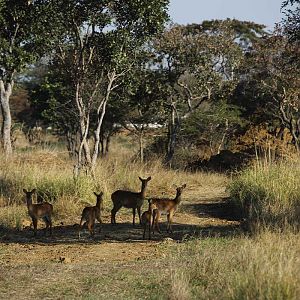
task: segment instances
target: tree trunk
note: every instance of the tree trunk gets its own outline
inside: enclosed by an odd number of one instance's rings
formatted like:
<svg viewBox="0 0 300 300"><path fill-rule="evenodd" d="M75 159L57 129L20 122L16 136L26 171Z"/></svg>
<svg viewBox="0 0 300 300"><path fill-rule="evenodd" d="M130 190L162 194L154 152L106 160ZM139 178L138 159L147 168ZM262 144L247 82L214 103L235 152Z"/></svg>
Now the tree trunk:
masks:
<svg viewBox="0 0 300 300"><path fill-rule="evenodd" d="M89 128L89 114L87 117L80 115L80 143L78 153L78 165L81 166L87 164L91 164L91 160L90 151L89 145L87 139Z"/></svg>
<svg viewBox="0 0 300 300"><path fill-rule="evenodd" d="M104 157L105 151L105 145L104 147L105 138L104 134L101 130L100 137L99 150L97 150L101 153L101 157Z"/></svg>
<svg viewBox="0 0 300 300"><path fill-rule="evenodd" d="M0 127L0 139L2 142L3 134L3 123L4 121L2 108L1 101L0 99L0 116L1 120Z"/></svg>
<svg viewBox="0 0 300 300"><path fill-rule="evenodd" d="M100 112L98 109L98 118L97 127L94 133L94 140L95 138L94 144L95 142L94 147L91 163L91 169L92 173L93 173L96 167L96 163L99 155L100 134L104 117L106 112L106 106L109 95L108 95L107 99L104 100L100 106L101 112L100 116L99 114Z"/></svg>
<svg viewBox="0 0 300 300"><path fill-rule="evenodd" d="M80 141L78 149L77 164L76 168L78 170L76 174L80 175L80 172L83 166L87 167L89 168L91 164L91 159L90 150L87 138L88 136L90 121L90 117L88 109L85 106L82 100L82 94L81 96L82 90L83 88L79 82L77 82L76 85L75 102L77 106L79 118L79 123Z"/></svg>
<svg viewBox="0 0 300 300"><path fill-rule="evenodd" d="M111 134L109 133L106 138L105 151L105 156L108 155L110 147L110 142Z"/></svg>
<svg viewBox="0 0 300 300"><path fill-rule="evenodd" d="M105 97L101 102L98 107L97 112L98 117L96 130L94 132L94 140L95 138L93 154L91 161L90 169L92 173L93 174L95 170L97 161L99 154L100 135L103 121L106 111L106 107L107 103L109 100L111 91L115 88L113 84L117 77L115 71L112 71L112 72L108 74L108 83Z"/></svg>
<svg viewBox="0 0 300 300"><path fill-rule="evenodd" d="M3 119L2 132L2 144L5 154L8 158L12 153L11 131L11 127L12 123L11 113L9 104L10 96L11 96L14 82L12 81L7 83L6 89L3 80L0 80L0 93L1 107Z"/></svg>
<svg viewBox="0 0 300 300"><path fill-rule="evenodd" d="M143 135L144 137L143 133L143 129L142 128L139 132L139 149L140 163L142 164L144 161L144 150Z"/></svg>
<svg viewBox="0 0 300 300"><path fill-rule="evenodd" d="M226 136L229 129L229 123L227 118L225 121L225 128L224 132L222 136L222 138L217 151L217 154L220 154L221 151L224 146Z"/></svg>
<svg viewBox="0 0 300 300"><path fill-rule="evenodd" d="M299 150L299 135L297 131L297 128L296 123L291 116L289 124L289 129L292 136L292 143L293 143L295 147L297 152L299 152L300 148Z"/></svg>
<svg viewBox="0 0 300 300"><path fill-rule="evenodd" d="M71 132L71 130L67 130L67 132L65 134L67 141L67 147L70 159L71 158L76 158L78 154L77 149L77 135Z"/></svg>
<svg viewBox="0 0 300 300"><path fill-rule="evenodd" d="M176 111L174 106L172 105L171 117L169 121L168 130L168 142L167 146L166 163L170 166L171 166L171 162L173 158L175 151L176 145L177 135L179 128L179 120L177 115L176 117Z"/></svg>

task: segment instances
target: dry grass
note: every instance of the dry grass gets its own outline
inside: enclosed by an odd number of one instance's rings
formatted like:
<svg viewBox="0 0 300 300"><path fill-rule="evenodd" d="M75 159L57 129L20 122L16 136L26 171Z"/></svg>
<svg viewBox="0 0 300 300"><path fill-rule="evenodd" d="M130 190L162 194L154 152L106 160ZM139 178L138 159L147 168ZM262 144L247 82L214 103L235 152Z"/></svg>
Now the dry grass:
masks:
<svg viewBox="0 0 300 300"><path fill-rule="evenodd" d="M285 160L274 163L266 161L256 163L254 166L244 171L230 184L229 189L232 201L243 210L246 218L253 227L285 228L288 226L299 227L300 223L300 158L292 160Z"/></svg>
<svg viewBox="0 0 300 300"><path fill-rule="evenodd" d="M199 238L191 240L184 239L181 243L121 241L116 243L104 240L80 243L73 240L68 244L67 239L57 244L38 244L27 237L24 243L17 243L12 240L0 244L0 298L23 299L45 298L50 299L210 299L280 299L295 300L300 298L300 236L286 229L285 233L274 231L263 231L252 237L244 236ZM174 195L175 186L187 183L186 200L193 202L200 195L209 195L211 199L220 195L229 181L225 176L211 173L190 173L173 170L166 170L158 160L144 165L130 161L127 156L130 151L126 148L122 153L114 148L112 157L98 161L95 180L90 177L83 176L74 182L72 170L73 162L68 159L66 154L44 149L18 154L10 161L0 160L0 225L19 229L24 219L28 219L22 189L38 188L55 206L55 216L56 220L78 219L82 208L88 203L95 203L94 191L105 191L105 211L108 216L111 206L110 195L115 189L124 188L134 190L140 190L139 176L145 177L150 175L154 178L149 183L148 195ZM231 191L241 201L249 197L265 203L277 205L280 198L282 203L275 212L285 211L290 212L300 192L299 172L287 164L283 164L248 170L236 179L231 187ZM59 261L59 256L69 257L71 261L67 264ZM196 216L204 222L207 217ZM183 208L181 214L188 214ZM224 225L221 221L215 227ZM36 289L37 285L43 288Z"/></svg>
<svg viewBox="0 0 300 300"><path fill-rule="evenodd" d="M183 272L180 268L179 270L175 269L173 269L171 275L171 285L169 299L172 300L186 300L190 299L191 295L190 294L190 288L189 284L190 278L189 274L187 272Z"/></svg>
<svg viewBox="0 0 300 300"><path fill-rule="evenodd" d="M180 243L156 243L149 246L150 251L143 256L139 254L141 247L140 243L135 245L116 243L85 245L63 246L59 249L52 246L38 245L30 250L19 246L9 250L5 245L0 245L0 255L1 259L0 268L0 295L13 299L22 294L23 299L43 298L52 299L206 299L258 299L271 300L276 299L295 300L300 298L300 237L291 233L284 234L266 232L255 238L242 237L230 238L213 238L197 239ZM51 258L55 255L65 255L72 250L72 259L70 263L62 264L56 259ZM12 261L9 251L20 249L15 255L19 260ZM113 260L102 255L106 248L113 254ZM39 249L49 253L39 260ZM19 255L27 255L26 263ZM44 288L35 290L36 283Z"/></svg>
<svg viewBox="0 0 300 300"><path fill-rule="evenodd" d="M175 196L175 187L187 182L188 188L191 192L201 189L208 191L223 188L228 179L223 175L205 173L188 173L183 171L169 170L165 169L159 160L149 162L143 165L124 157L129 153L126 148L123 152L119 150L118 155L114 155L114 150L109 158L99 160L94 180L91 176L81 176L75 181L73 177L73 168L74 162L67 157L66 153L44 149L16 154L10 161L0 159L0 206L6 206L5 210L0 209L0 225L18 227L19 221L26 213L23 188L30 189L36 188L39 194L54 204L55 215L56 219L73 219L78 217L83 207L87 205L94 205L96 200L93 191L104 191L104 205L106 214L110 213L111 207L110 194L117 189L126 189L136 191L140 190L139 176L143 177L152 176L146 195L159 196L166 195ZM18 212L21 212L20 217L11 217Z"/></svg>
<svg viewBox="0 0 300 300"><path fill-rule="evenodd" d="M176 278L176 285L174 289L174 280L171 286L171 294L175 291L175 295L191 295L190 298L199 299L299 299L300 295L300 237L291 233L284 234L265 232L253 239L248 238L220 239L209 239L202 241L197 240L173 247L177 250L170 256L170 262L173 272L172 278Z"/></svg>

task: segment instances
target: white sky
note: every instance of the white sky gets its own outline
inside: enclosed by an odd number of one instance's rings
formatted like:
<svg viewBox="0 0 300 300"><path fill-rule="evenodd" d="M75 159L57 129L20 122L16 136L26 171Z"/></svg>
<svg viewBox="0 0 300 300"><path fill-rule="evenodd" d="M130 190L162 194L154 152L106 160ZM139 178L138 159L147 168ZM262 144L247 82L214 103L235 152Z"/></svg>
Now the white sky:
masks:
<svg viewBox="0 0 300 300"><path fill-rule="evenodd" d="M253 21L257 23L266 25L268 29L272 29L275 23L280 22L283 15L280 11L280 8L283 0L170 0L169 14L173 22L181 24L194 23L200 23L204 20L219 19L234 18L247 21Z"/></svg>

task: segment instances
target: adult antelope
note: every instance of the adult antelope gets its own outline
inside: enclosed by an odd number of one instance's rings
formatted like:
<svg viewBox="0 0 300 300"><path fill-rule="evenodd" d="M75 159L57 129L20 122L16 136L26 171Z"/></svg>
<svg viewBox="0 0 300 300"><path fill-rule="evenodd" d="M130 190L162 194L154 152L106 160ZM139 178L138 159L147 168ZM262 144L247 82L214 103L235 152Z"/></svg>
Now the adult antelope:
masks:
<svg viewBox="0 0 300 300"><path fill-rule="evenodd" d="M86 207L83 209L78 233L78 238L80 238L80 234L83 224L84 221L86 221L87 226L91 236L95 236L94 235L95 220L97 219L100 224L102 224L101 215L101 211L103 208L103 191L98 194L94 192L94 194L97 198L96 205L91 207ZM101 232L101 228L100 226L100 230Z"/></svg>
<svg viewBox="0 0 300 300"><path fill-rule="evenodd" d="M167 232L171 232L172 234L172 227L173 217L176 210L181 201L181 196L183 191L186 187L186 183L180 187L176 187L176 195L174 199L168 198L157 198L152 199L152 203L153 207L156 211L156 215L153 215L152 225L152 229L154 232L155 225L157 229L160 234L159 224L158 224L160 216L163 212L167 214Z"/></svg>
<svg viewBox="0 0 300 300"><path fill-rule="evenodd" d="M46 234L48 227L50 231L50 235L52 235L52 221L53 207L50 203L46 202L37 204L33 204L32 201L32 195L36 192L36 188L31 191L27 191L26 189L23 189L23 191L26 195L26 199L28 211L29 216L31 217L34 229L34 236L38 235L37 234L37 227L38 219L42 218L46 224L45 233Z"/></svg>
<svg viewBox="0 0 300 300"><path fill-rule="evenodd" d="M133 226L135 226L135 221L136 209L137 211L139 216L139 220L141 224L141 208L143 204L145 198L146 188L148 183L151 179L151 177L146 178L148 179L142 179L140 176L139 178L142 184L141 187L141 191L139 192L134 192L123 190L118 190L113 193L112 192L111 199L113 203L113 208L111 211L111 222L112 224L116 224L116 214L120 209L121 207L130 208L132 209L133 213Z"/></svg>

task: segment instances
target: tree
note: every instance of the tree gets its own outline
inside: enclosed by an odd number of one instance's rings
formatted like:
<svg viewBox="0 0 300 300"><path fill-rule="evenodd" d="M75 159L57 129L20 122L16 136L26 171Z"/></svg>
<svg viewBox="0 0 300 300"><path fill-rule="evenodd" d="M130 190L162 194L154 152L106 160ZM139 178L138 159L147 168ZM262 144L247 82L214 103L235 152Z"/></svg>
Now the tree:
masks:
<svg viewBox="0 0 300 300"><path fill-rule="evenodd" d="M284 14L285 12L286 17L283 23L285 31L289 37L291 42L300 42L300 1L298 0L285 0L282 5L282 9L284 9ZM295 6L295 9L293 10L287 6L290 6L288 5Z"/></svg>
<svg viewBox="0 0 300 300"><path fill-rule="evenodd" d="M266 108L265 112L272 115L281 122L282 127L288 129L292 137L292 141L296 149L300 151L300 76L299 78L300 71L299 64L294 63L294 58L300 55L299 47L294 43L290 43L288 39L283 33L282 28L277 28L273 35L265 38L255 45L255 51L253 55L256 65L255 73L256 79L260 84L260 92L267 96Z"/></svg>
<svg viewBox="0 0 300 300"><path fill-rule="evenodd" d="M46 46L49 42L49 37L45 28L45 21L43 25L43 16L47 10L47 1L40 0L34 1L15 0L17 1L1 0L0 3L0 96L2 120L1 137L2 145L7 157L12 154L11 134L12 121L9 101L12 94L16 75L27 65L31 63L46 50Z"/></svg>
<svg viewBox="0 0 300 300"><path fill-rule="evenodd" d="M56 48L56 59L61 65L60 70L64 70L69 74L72 90L72 103L77 112L80 141L78 149L77 167L79 171L84 164L93 172L99 153L100 136L102 124L106 111L107 104L113 91L122 84L124 77L130 70L134 63L136 50L151 36L162 28L167 17L166 8L168 0L158 0L105 1L87 0L83 1L70 0L62 2L57 0L54 8L61 26L61 38ZM91 115L96 111L96 124L93 136L93 151L90 150L89 136L91 123Z"/></svg>
<svg viewBox="0 0 300 300"><path fill-rule="evenodd" d="M243 126L245 121L240 117L241 113L239 107L231 105L223 101L218 101L218 102L209 104L204 108L195 111L187 118L182 121L182 130L179 138L181 144L187 145L190 147L205 146L210 149L210 155L214 155L219 154L221 150L229 148L228 137L231 137L240 126Z"/></svg>
<svg viewBox="0 0 300 300"><path fill-rule="evenodd" d="M138 137L139 145L139 154L140 162L143 163L144 159L145 136L151 124L161 124L165 122L163 103L159 89L157 87L157 81L156 72L146 67L142 62L141 65L137 65L133 72L132 84L133 88L130 93L120 94L125 100L124 106L126 107L126 111L123 111L123 116L121 124L128 130L134 133Z"/></svg>
<svg viewBox="0 0 300 300"><path fill-rule="evenodd" d="M70 80L68 74L61 72L55 62L53 62L44 67L47 71L41 79L39 73L37 78L31 77L31 82L26 84L29 91L29 98L31 103L31 107L33 111L31 119L36 120L36 122L41 121L48 126L52 126L57 134L66 138L68 150L70 157L76 157L77 153L76 153L78 146L78 116L76 111L70 100L72 98Z"/></svg>
<svg viewBox="0 0 300 300"><path fill-rule="evenodd" d="M244 53L251 47L253 42L261 36L264 26L252 23L233 20L217 21L206 22L184 26L176 25L165 31L161 38L155 41L154 46L158 59L157 65L159 66L161 72L166 76L168 95L165 104L169 112L168 133L168 141L166 159L167 163L171 162L176 146L176 141L181 127L180 123L196 111L201 110L204 103L218 101L227 101L239 81L239 69L244 59Z"/></svg>

